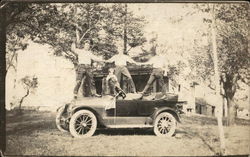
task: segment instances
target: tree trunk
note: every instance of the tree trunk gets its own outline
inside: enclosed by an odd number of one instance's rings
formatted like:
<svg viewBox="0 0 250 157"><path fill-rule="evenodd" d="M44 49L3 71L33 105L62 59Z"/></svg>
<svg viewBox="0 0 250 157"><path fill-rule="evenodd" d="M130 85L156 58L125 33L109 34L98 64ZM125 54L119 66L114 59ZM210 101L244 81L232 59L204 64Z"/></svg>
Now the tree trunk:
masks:
<svg viewBox="0 0 250 157"><path fill-rule="evenodd" d="M125 8L124 19L124 54L128 53L127 52L127 4L125 4Z"/></svg>
<svg viewBox="0 0 250 157"><path fill-rule="evenodd" d="M236 106L233 100L236 90L237 78L237 77L238 76L230 74L226 74L226 78L223 83L223 87L224 89L227 102L227 125L230 125L235 124L236 112L237 114L236 110Z"/></svg>
<svg viewBox="0 0 250 157"><path fill-rule="evenodd" d="M216 27L215 22L216 22L214 10L214 5L216 4L212 4L212 23L211 27L212 39L212 44L213 50L212 48L213 58L214 67L215 77L214 75L215 79L216 95L218 102L218 104L216 104L217 112L217 116L218 128L220 140L220 154L222 155L226 153L225 146L225 141L223 125L222 121L223 113L223 108L222 101L218 101L221 100L220 85L220 77L218 63L218 54L217 50L216 33Z"/></svg>
<svg viewBox="0 0 250 157"><path fill-rule="evenodd" d="M27 89L26 93L21 99L19 102L19 111L21 111L21 107L24 100L29 94L29 89Z"/></svg>
<svg viewBox="0 0 250 157"><path fill-rule="evenodd" d="M227 122L228 127L230 125L234 125L235 124L235 120L237 115L236 112L237 114L236 108L234 102L231 98L227 98L228 113Z"/></svg>
<svg viewBox="0 0 250 157"><path fill-rule="evenodd" d="M5 113L6 115L5 108L5 86L6 68L6 57L5 59L6 53L6 11L4 7L3 6L0 10L0 51L1 49L0 54L0 151L2 151L4 152L6 147L5 140L6 142L5 131L5 122L6 118Z"/></svg>

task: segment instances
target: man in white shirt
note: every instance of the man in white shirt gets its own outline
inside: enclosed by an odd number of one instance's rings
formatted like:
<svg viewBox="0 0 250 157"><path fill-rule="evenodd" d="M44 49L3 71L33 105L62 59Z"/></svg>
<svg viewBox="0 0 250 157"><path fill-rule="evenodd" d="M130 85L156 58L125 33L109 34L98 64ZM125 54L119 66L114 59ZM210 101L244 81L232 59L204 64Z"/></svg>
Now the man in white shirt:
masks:
<svg viewBox="0 0 250 157"><path fill-rule="evenodd" d="M142 65L151 64L153 66L153 70L147 83L143 91L142 92L142 97L145 94L150 86L151 85L152 85L155 80L158 80L159 84L160 88L161 86L161 91L164 96L166 93L166 85L165 85L163 77L167 75L168 67L166 64L166 60L165 56L158 54L149 59L149 61L142 63L139 64Z"/></svg>
<svg viewBox="0 0 250 157"><path fill-rule="evenodd" d="M83 78L86 77L85 81L86 80L88 84L88 85L90 88L91 95L94 96L100 97L101 96L96 93L95 83L93 77L91 63L92 60L97 61L104 61L102 58L91 53L90 48L90 43L89 41L85 41L83 49L77 49L75 43L72 43L71 50L77 54L78 56L78 65L76 71L76 85L74 89L74 97L76 100L78 92L78 91L82 82Z"/></svg>
<svg viewBox="0 0 250 157"><path fill-rule="evenodd" d="M124 52L120 51L119 52L117 55L115 55L109 59L105 61L110 63L114 62L115 66L116 66L115 69L115 74L118 80L118 83L120 83L122 74L128 78L129 84L131 87L131 91L132 93L136 93L136 90L135 85L129 72L126 66L127 66L127 62L128 62L136 64L140 64L136 62L129 56L122 53Z"/></svg>

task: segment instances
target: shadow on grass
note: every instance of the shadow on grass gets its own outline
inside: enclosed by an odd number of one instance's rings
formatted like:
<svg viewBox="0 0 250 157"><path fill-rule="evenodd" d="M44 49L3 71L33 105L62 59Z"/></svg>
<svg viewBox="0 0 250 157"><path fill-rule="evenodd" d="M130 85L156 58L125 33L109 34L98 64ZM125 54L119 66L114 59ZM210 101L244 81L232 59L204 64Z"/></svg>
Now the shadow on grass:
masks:
<svg viewBox="0 0 250 157"><path fill-rule="evenodd" d="M192 124L203 125L217 125L217 118L213 116L197 115L185 116L187 115L182 115L182 123ZM250 125L250 120L236 118L235 121L236 125ZM227 118L225 117L223 117L223 125L226 126L227 122Z"/></svg>
<svg viewBox="0 0 250 157"><path fill-rule="evenodd" d="M56 129L56 125L51 121L48 121L45 120L41 121L36 121L24 123L22 123L15 125L8 124L8 127L6 129L6 134L9 135L14 135L12 134L21 135L29 135L34 132L37 131L45 131L52 130Z"/></svg>
<svg viewBox="0 0 250 157"><path fill-rule="evenodd" d="M189 116L183 115L182 118L182 123L186 124L190 124L205 125L216 125L217 123L216 118L214 117L210 117L197 115L193 115Z"/></svg>
<svg viewBox="0 0 250 157"><path fill-rule="evenodd" d="M30 110L27 111L27 110L20 112L13 110L15 111L8 111L6 115L6 134L9 135L14 135L12 134L19 135L30 135L32 132L46 130L56 129L55 121L54 119L55 115L50 112L42 112Z"/></svg>
<svg viewBox="0 0 250 157"><path fill-rule="evenodd" d="M142 129L138 128L128 129L119 129L121 128L117 129L119 128L115 129L106 129L102 128L104 129L98 129L95 134L96 135L105 135L112 136L127 135L150 135L154 136L153 130L151 129L144 129L146 128Z"/></svg>
<svg viewBox="0 0 250 157"><path fill-rule="evenodd" d="M211 132L204 132L204 130L200 130L193 128L190 126L183 126L182 129L186 131L183 131L184 135L189 138L192 139L196 138L200 139L203 143L210 151L214 153L214 155L219 155L219 154L218 150L214 149L216 148L215 144L217 143L219 146L219 141L218 137L217 137Z"/></svg>
<svg viewBox="0 0 250 157"><path fill-rule="evenodd" d="M157 136L154 133L153 128L133 128L125 129L127 128L107 129L104 128L96 130L95 136L101 135L114 136L124 135L127 136L132 136L136 135L141 136L147 135L145 136ZM180 134L182 138L186 138L191 139L192 137L188 132L178 128L175 133L172 137L174 137L178 134L179 136Z"/></svg>

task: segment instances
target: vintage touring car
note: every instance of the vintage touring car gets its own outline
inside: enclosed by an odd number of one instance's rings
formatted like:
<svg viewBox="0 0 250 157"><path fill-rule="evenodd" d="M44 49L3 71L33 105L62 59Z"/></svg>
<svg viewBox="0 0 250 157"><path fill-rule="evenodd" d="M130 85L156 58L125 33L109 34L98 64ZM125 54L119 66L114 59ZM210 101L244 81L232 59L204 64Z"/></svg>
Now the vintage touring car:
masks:
<svg viewBox="0 0 250 157"><path fill-rule="evenodd" d="M93 97L85 98L81 98L73 101L69 104L64 105L58 108L57 113L56 120L56 124L58 129L64 132L69 131L72 136L79 138L92 136L95 132L97 128L152 128L154 132L157 136L161 136L168 137L172 136L175 132L177 124L180 120L179 114L181 111L179 108L183 102L177 101L177 97L169 94L164 98L157 98L157 95L152 98L152 96L149 98L146 97L142 99L138 98L138 94L134 94L126 97L125 93L120 93L113 97L109 96L105 96L101 98L91 98ZM123 98L118 97L123 95Z"/></svg>

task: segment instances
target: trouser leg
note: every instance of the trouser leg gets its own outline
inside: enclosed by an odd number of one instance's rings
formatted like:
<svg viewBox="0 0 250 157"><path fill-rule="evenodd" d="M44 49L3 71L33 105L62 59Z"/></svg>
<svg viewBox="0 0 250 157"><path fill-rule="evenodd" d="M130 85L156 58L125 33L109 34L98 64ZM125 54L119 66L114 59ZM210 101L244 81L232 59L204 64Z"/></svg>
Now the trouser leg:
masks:
<svg viewBox="0 0 250 157"><path fill-rule="evenodd" d="M74 94L78 94L78 90L79 90L81 84L81 80L77 80L76 83L74 90Z"/></svg>
<svg viewBox="0 0 250 157"><path fill-rule="evenodd" d="M159 77L158 81L159 79L158 83L159 81L159 87L160 85L161 89L162 94L166 94L166 85L163 78L163 74L160 74Z"/></svg>
<svg viewBox="0 0 250 157"><path fill-rule="evenodd" d="M157 69L156 68L154 74L156 78L158 81L159 85L161 88L161 90L162 94L166 94L166 85L164 81L164 71L160 68Z"/></svg>
<svg viewBox="0 0 250 157"><path fill-rule="evenodd" d="M134 82L130 74L130 73L126 67L123 67L122 72L122 74L126 76L128 78L129 84L131 88L131 92L134 93L136 92L136 90Z"/></svg>
<svg viewBox="0 0 250 157"><path fill-rule="evenodd" d="M119 84L120 84L121 78L121 68L117 66L115 69L115 75L117 78Z"/></svg>
<svg viewBox="0 0 250 157"><path fill-rule="evenodd" d="M136 90L134 82L131 77L130 79L129 77L129 81L128 79L131 89L131 92L134 93L136 93Z"/></svg>
<svg viewBox="0 0 250 157"><path fill-rule="evenodd" d="M145 94L148 89L153 82L155 81L155 77L153 73L150 75L150 77L145 87L142 92L142 94Z"/></svg>
<svg viewBox="0 0 250 157"><path fill-rule="evenodd" d="M89 81L87 81L90 91L91 94L94 95L96 94L96 90L95 83L92 72L92 70L88 69L86 73L86 79Z"/></svg>
<svg viewBox="0 0 250 157"><path fill-rule="evenodd" d="M79 71L81 70L77 69L76 78L76 84L74 90L74 94L77 95L82 82L82 80L84 77L84 71Z"/></svg>
<svg viewBox="0 0 250 157"><path fill-rule="evenodd" d="M88 80L85 75L84 78L82 80L82 92L84 97L88 97L91 95L90 91L91 93L90 88L88 84Z"/></svg>

